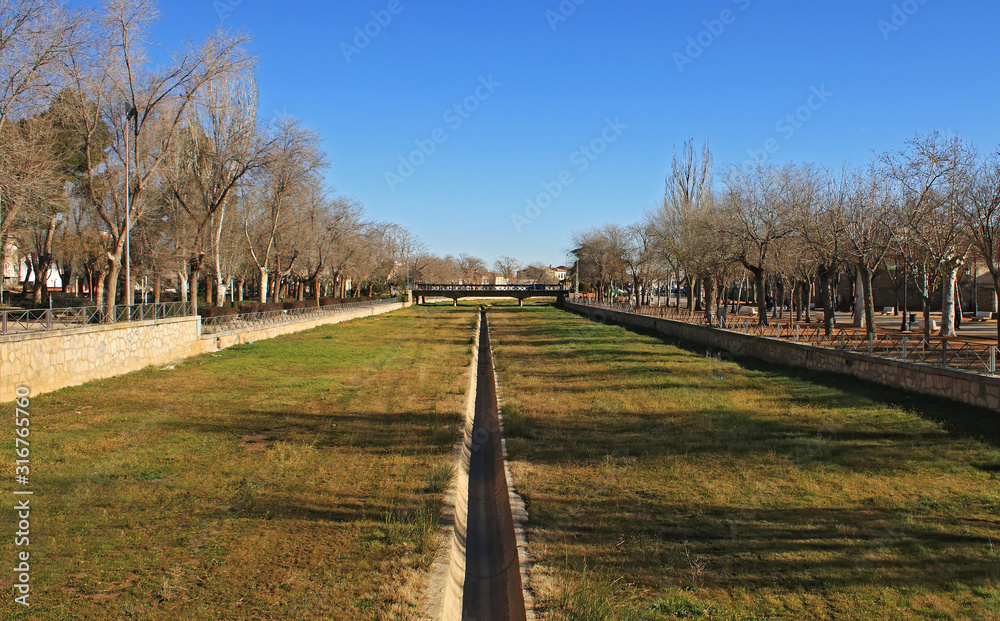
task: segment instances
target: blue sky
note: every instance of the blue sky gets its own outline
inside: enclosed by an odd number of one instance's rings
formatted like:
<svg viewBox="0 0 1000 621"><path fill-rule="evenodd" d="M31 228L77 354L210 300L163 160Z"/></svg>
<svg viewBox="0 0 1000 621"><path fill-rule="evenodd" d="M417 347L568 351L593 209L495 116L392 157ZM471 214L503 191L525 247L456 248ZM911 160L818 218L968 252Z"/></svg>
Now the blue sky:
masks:
<svg viewBox="0 0 1000 621"><path fill-rule="evenodd" d="M175 0L162 3L157 39L170 46L184 37L201 37L224 25L252 32L259 65L262 116L291 113L322 134L332 163L326 178L337 192L359 198L372 217L404 224L438 254L474 253L490 262L504 254L525 262L564 263L573 232L606 222L631 223L661 200L673 147L690 138L711 143L718 171L768 150L768 158L832 165L865 163L876 153L899 148L907 137L936 129L961 135L986 152L1000 144L997 104L1000 99L1000 4L986 1L911 0L907 2L718 0L698 3L594 0L483 1L369 0L327 3L292 0Z"/></svg>

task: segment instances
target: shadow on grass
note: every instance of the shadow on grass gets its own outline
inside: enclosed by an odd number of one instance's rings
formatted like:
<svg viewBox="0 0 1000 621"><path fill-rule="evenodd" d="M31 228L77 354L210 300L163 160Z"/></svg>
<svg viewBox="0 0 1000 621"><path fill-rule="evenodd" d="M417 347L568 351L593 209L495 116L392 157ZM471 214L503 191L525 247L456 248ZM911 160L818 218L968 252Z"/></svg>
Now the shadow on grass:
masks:
<svg viewBox="0 0 1000 621"><path fill-rule="evenodd" d="M824 373L766 362L751 358L740 357L735 360L743 368L766 377L797 380L825 390L793 397L792 402L813 407L832 408L849 406L860 397L866 400L904 409L930 421L944 425L949 430L962 436L975 439L1000 448L1000 414L989 409L963 404L950 400L908 392L849 376L832 373ZM696 342L665 335L656 331L615 324L607 324L637 334L654 338L666 344L694 354L709 357L719 350ZM594 352L599 357L613 356L613 350L605 349ZM567 336L566 341L571 341L573 336Z"/></svg>
<svg viewBox="0 0 1000 621"><path fill-rule="evenodd" d="M713 359L709 348L650 331L602 325L547 309L494 309L498 367L525 379L524 387L507 386L530 432L509 440L509 447L531 468L525 494L535 534L545 546L541 561L582 573L595 563L632 583L653 589L669 584L790 592L871 587L950 589L949 584L992 585L1000 574L1000 556L993 547L1000 534L994 494L1000 438L992 412L844 377L743 359L736 364ZM683 556L689 544L702 569ZM659 371L665 361L674 368Z"/></svg>

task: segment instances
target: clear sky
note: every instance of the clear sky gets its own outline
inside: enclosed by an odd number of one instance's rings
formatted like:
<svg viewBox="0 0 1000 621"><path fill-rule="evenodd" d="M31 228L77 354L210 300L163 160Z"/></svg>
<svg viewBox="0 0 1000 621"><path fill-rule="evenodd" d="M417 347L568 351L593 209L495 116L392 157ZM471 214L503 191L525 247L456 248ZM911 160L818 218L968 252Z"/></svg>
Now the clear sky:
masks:
<svg viewBox="0 0 1000 621"><path fill-rule="evenodd" d="M337 192L358 198L372 217L405 224L438 254L470 253L491 261L507 254L526 262L564 263L573 232L607 222L632 223L661 200L672 149L688 138L711 143L718 171L765 152L772 161L864 164L877 152L900 148L906 137L935 130L960 134L985 152L1000 144L997 114L1000 97L1000 3L986 0L815 0L810 2L735 0L696 2L577 0L498 1L360 0L348 1L162 0L157 39L169 45L186 36L201 37L221 26L244 29L255 35L262 115L292 114L323 134L331 162L327 181Z"/></svg>

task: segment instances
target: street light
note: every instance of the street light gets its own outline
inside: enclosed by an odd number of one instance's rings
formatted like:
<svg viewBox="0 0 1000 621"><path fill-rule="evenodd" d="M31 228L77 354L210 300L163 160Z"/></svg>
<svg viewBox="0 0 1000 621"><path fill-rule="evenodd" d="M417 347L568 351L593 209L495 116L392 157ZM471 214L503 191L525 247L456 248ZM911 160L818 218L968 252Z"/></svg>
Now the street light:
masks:
<svg viewBox="0 0 1000 621"><path fill-rule="evenodd" d="M901 332L908 332L910 328L909 324L908 307L908 291L907 287L908 281L908 268L907 259L904 255L903 262L904 262L903 271L903 315L901 327Z"/></svg>
<svg viewBox="0 0 1000 621"><path fill-rule="evenodd" d="M129 121L137 118L136 110L130 105L126 105L126 120L124 129L123 129L125 141L125 180L126 236L125 252L126 264L126 301L129 321L132 317L132 307L134 290L132 289L130 251L130 230L131 226L130 215L131 208L130 193L129 154L129 134L130 130Z"/></svg>

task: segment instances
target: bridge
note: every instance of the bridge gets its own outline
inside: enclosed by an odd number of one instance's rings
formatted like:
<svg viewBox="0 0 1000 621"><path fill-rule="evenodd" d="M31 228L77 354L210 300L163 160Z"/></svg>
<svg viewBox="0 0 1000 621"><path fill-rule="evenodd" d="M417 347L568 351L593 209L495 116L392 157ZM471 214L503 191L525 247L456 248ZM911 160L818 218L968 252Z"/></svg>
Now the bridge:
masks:
<svg viewBox="0 0 1000 621"><path fill-rule="evenodd" d="M417 303L426 303L426 297L443 297L452 299L456 306L458 299L470 297L485 298L514 298L518 300L519 305L523 305L523 300L532 297L557 297L560 303L573 292L569 288L559 285L544 285L538 284L514 285L430 284L418 283L413 286L412 293Z"/></svg>

